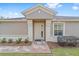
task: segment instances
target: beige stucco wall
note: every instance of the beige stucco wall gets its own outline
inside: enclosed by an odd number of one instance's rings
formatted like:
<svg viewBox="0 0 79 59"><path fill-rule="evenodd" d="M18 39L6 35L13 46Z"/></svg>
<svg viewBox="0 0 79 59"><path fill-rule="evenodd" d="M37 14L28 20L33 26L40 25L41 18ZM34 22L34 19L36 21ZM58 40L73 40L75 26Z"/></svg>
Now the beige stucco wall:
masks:
<svg viewBox="0 0 79 59"><path fill-rule="evenodd" d="M79 37L79 22L65 22L65 35L66 35L69 36L67 35L75 36Z"/></svg>
<svg viewBox="0 0 79 59"><path fill-rule="evenodd" d="M11 38L15 38L13 39L20 37L28 38L26 37L28 37L31 42L33 39L33 21L31 20L26 21L28 22L23 21L25 22L0 22L0 38L6 37ZM75 36L79 37L79 22L73 21L75 22L71 21L67 21L63 22L65 23L65 35L68 36ZM46 41L57 42L57 37L53 35L53 24L54 22L50 20L46 20Z"/></svg>
<svg viewBox="0 0 79 59"><path fill-rule="evenodd" d="M0 25L0 35L27 35L27 23L25 22L1 22Z"/></svg>
<svg viewBox="0 0 79 59"><path fill-rule="evenodd" d="M64 35L67 36L75 36L79 37L79 22L71 21L69 21L65 22L67 21L63 22L65 25L64 30L65 28L65 32ZM51 29L51 41L53 42L57 42L57 36L54 36L53 33L53 24L54 22L52 20ZM50 40L49 39L49 41L50 41Z"/></svg>
<svg viewBox="0 0 79 59"><path fill-rule="evenodd" d="M14 41L19 38L24 38L22 40L26 39L27 37L27 22L26 21L22 22L24 21L20 22L14 21L16 22L12 21L13 22L9 21L10 22L7 21L5 22L0 22L0 39L5 38L8 40L9 39L13 39Z"/></svg>

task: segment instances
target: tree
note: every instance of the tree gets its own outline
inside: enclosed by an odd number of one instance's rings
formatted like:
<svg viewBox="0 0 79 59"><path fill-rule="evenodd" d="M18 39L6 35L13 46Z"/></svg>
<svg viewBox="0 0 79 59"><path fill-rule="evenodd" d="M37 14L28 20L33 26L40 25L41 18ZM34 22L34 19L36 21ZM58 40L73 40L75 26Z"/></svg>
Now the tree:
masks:
<svg viewBox="0 0 79 59"><path fill-rule="evenodd" d="M2 16L0 16L0 20L1 18L3 21L4 17Z"/></svg>

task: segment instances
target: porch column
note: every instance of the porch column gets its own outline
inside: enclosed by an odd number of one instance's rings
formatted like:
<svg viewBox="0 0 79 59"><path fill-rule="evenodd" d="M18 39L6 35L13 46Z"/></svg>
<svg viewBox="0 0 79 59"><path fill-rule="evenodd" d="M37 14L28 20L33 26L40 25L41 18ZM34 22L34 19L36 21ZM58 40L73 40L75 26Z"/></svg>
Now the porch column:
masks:
<svg viewBox="0 0 79 59"><path fill-rule="evenodd" d="M28 26L28 38L31 42L33 39L33 21L31 20L27 20Z"/></svg>
<svg viewBox="0 0 79 59"><path fill-rule="evenodd" d="M49 41L50 40L51 32L51 20L46 20L46 41Z"/></svg>

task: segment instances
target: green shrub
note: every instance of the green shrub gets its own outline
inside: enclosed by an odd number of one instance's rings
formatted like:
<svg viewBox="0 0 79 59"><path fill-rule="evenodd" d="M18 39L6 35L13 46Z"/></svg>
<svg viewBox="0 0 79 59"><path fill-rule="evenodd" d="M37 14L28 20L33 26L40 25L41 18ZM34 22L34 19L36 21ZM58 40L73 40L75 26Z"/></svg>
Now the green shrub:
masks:
<svg viewBox="0 0 79 59"><path fill-rule="evenodd" d="M22 38L18 38L18 40L16 40L16 43L21 43Z"/></svg>
<svg viewBox="0 0 79 59"><path fill-rule="evenodd" d="M29 41L30 40L26 39L25 38L24 43L28 43Z"/></svg>
<svg viewBox="0 0 79 59"><path fill-rule="evenodd" d="M6 41L7 43L6 38L3 38L1 41L1 43L6 43Z"/></svg>
<svg viewBox="0 0 79 59"><path fill-rule="evenodd" d="M12 43L13 41L14 40L10 39L9 38L8 43Z"/></svg>

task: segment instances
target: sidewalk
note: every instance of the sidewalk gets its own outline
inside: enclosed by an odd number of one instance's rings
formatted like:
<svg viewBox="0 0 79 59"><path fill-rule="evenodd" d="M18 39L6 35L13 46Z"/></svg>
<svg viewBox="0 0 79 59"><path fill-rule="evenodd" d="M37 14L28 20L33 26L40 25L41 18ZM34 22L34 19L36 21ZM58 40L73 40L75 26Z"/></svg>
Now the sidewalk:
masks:
<svg viewBox="0 0 79 59"><path fill-rule="evenodd" d="M0 53L9 53L10 51L10 53L14 52L23 53L51 53L51 52L47 44L48 43L38 44L32 43L32 45L28 46L0 46Z"/></svg>

